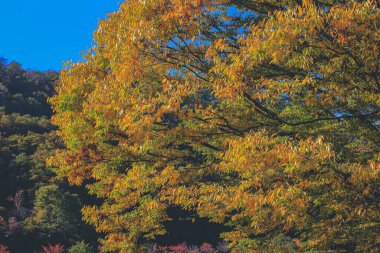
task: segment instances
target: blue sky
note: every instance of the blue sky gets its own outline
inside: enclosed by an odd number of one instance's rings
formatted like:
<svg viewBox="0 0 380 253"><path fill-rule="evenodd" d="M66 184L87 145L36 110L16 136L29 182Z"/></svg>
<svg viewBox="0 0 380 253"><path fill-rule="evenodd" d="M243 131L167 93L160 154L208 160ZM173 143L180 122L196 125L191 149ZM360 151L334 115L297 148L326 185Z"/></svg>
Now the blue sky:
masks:
<svg viewBox="0 0 380 253"><path fill-rule="evenodd" d="M119 4L123 0L0 0L0 57L6 58L9 61L15 60L22 64L24 68L40 70L58 70L62 68L62 64L66 61L78 61L81 57L81 52L90 48L92 44L92 35L96 28L98 21L106 16L106 12L117 11Z"/></svg>

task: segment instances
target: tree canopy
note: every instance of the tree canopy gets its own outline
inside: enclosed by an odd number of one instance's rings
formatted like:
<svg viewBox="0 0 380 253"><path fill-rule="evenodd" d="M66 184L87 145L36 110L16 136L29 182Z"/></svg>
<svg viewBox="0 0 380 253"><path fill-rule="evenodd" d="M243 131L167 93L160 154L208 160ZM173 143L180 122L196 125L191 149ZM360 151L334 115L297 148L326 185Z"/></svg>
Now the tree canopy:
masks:
<svg viewBox="0 0 380 253"><path fill-rule="evenodd" d="M88 205L83 210L84 219L95 226L97 231L105 235L101 240L103 252L133 252L166 232L164 224L171 219L167 211L174 206L227 227L221 236L234 251L249 250L256 251L278 248L277 244L286 244L288 248L301 251L318 250L375 251L379 244L380 101L379 65L380 16L378 1L362 1L306 0L300 1L244 0L128 0L121 4L120 9L101 22L94 36L95 45L82 62L75 63L61 72L57 94L51 100L55 114L53 119L67 148L58 151L50 161L60 176L67 177L71 184L85 185L89 192L103 201L98 205Z"/></svg>

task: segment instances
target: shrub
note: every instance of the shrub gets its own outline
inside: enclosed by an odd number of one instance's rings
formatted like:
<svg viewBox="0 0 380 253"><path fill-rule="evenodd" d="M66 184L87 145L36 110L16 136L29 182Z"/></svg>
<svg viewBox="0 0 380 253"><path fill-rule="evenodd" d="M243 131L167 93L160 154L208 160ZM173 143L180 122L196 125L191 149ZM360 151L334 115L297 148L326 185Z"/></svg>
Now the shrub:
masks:
<svg viewBox="0 0 380 253"><path fill-rule="evenodd" d="M64 251L64 249L62 245L58 244L54 245L55 246L48 244L50 245L44 246L42 246L44 253L63 253Z"/></svg>
<svg viewBox="0 0 380 253"><path fill-rule="evenodd" d="M93 252L93 250L91 246L83 241L80 241L71 246L69 250L68 249L68 253L89 253Z"/></svg>
<svg viewBox="0 0 380 253"><path fill-rule="evenodd" d="M184 244L181 244L173 246L168 247L170 251L170 252L175 253L187 253L189 250L188 245L187 247L186 243L182 243Z"/></svg>
<svg viewBox="0 0 380 253"><path fill-rule="evenodd" d="M10 253L10 252L7 247L1 244L0 245L0 253Z"/></svg>
<svg viewBox="0 0 380 253"><path fill-rule="evenodd" d="M216 251L211 244L207 243L203 243L200 248L202 253L212 253L216 252Z"/></svg>

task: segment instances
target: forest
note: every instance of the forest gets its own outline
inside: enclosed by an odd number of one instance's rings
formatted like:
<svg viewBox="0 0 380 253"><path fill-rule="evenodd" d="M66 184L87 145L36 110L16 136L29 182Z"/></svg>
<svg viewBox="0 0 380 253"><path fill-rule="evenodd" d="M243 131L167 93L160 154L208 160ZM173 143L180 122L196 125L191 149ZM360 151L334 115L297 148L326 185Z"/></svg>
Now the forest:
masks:
<svg viewBox="0 0 380 253"><path fill-rule="evenodd" d="M125 0L117 10L100 21L94 34L92 48L84 54L82 61L69 63L59 72L26 70L17 62L0 61L0 253L89 253L93 252L138 253L317 252L378 252L380 248L380 28L379 1L285 0Z"/></svg>
<svg viewBox="0 0 380 253"><path fill-rule="evenodd" d="M82 198L87 198L83 189L75 189L63 181L55 178L55 173L47 167L45 162L47 158L54 154L55 149L64 148L63 141L53 132L58 128L50 122L52 111L47 100L54 92L55 86L59 73L51 71L44 72L24 70L16 61L8 63L5 59L1 59L0 64L0 215L0 253L9 252L6 247L12 252L35 252L43 250L41 246L63 244L72 245L86 241L90 243L96 242L96 234L94 230L81 221ZM90 248L90 244L83 243L84 247Z"/></svg>

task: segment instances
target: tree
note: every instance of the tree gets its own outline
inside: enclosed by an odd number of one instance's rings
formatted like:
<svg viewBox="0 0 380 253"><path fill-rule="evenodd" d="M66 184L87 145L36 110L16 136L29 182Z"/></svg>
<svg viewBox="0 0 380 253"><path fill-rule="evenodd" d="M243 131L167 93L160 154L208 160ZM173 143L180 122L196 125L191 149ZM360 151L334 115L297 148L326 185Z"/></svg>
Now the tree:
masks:
<svg viewBox="0 0 380 253"><path fill-rule="evenodd" d="M50 162L72 184L85 184L90 193L103 200L101 205L86 206L83 210L84 218L106 236L101 241L103 251L130 252L165 233L164 222L170 219L167 209L175 205L230 228L222 236L233 250L265 250L272 247L289 248L305 251L314 250L376 251L376 237L380 214L377 207L379 203L380 138L379 29L380 17L377 1L308 1L173 0L143 1L131 0L122 4L119 10L100 23L94 38L96 45L83 60L62 71L56 96L51 99L55 113L52 121L58 125L67 149L58 151Z"/></svg>
<svg viewBox="0 0 380 253"><path fill-rule="evenodd" d="M37 190L35 200L33 214L27 219L26 224L27 230L36 231L43 234L48 237L56 239L59 238L60 241L69 242L81 238L83 231L80 214L79 212L81 205L80 201L77 195L74 195L67 192L63 192L57 185L46 185L48 186L43 186ZM74 230L76 234L73 234Z"/></svg>

